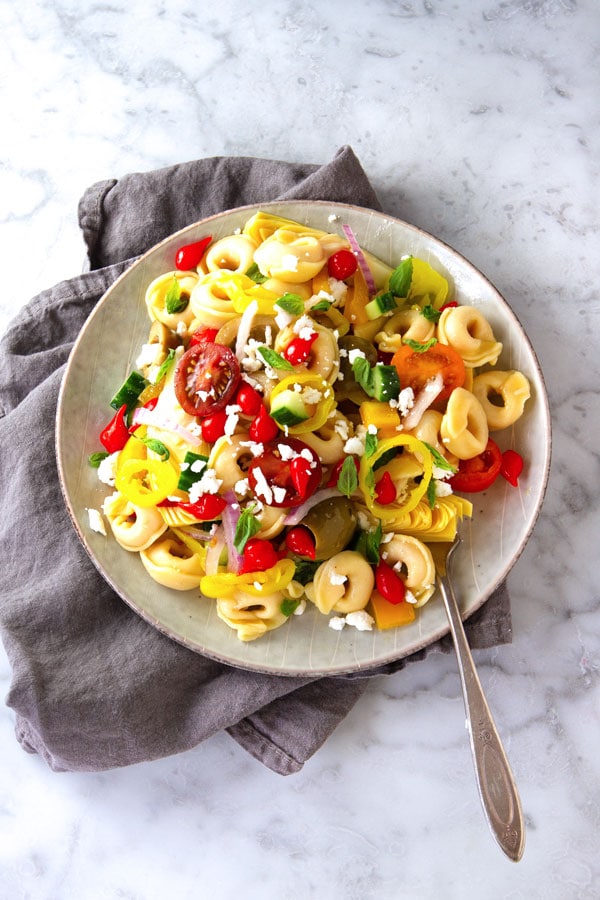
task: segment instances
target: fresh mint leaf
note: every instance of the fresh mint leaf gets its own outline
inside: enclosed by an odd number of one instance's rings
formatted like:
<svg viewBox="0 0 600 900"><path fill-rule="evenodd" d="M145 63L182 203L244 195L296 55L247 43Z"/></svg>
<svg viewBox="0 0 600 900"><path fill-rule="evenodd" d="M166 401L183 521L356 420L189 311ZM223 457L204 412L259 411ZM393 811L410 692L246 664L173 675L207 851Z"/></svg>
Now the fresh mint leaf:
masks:
<svg viewBox="0 0 600 900"><path fill-rule="evenodd" d="M305 309L304 300L299 295L287 292L289 293L284 294L275 301L275 305L292 315L299 316L303 314Z"/></svg>
<svg viewBox="0 0 600 900"><path fill-rule="evenodd" d="M310 313L317 312L324 312L330 309L332 305L331 301L326 300L322 299L314 305L310 307Z"/></svg>
<svg viewBox="0 0 600 900"><path fill-rule="evenodd" d="M336 486L340 492L349 498L358 487L358 476L355 461L353 456L347 456L344 461L340 470Z"/></svg>
<svg viewBox="0 0 600 900"><path fill-rule="evenodd" d="M280 607L281 613L287 617L292 615L298 607L300 603L299 599L284 598L281 602Z"/></svg>
<svg viewBox="0 0 600 900"><path fill-rule="evenodd" d="M389 279L389 289L396 297L406 298L409 292L412 280L413 268L412 255L401 261L400 265L393 271Z"/></svg>
<svg viewBox="0 0 600 900"><path fill-rule="evenodd" d="M267 365L274 369L294 371L293 365L287 360L275 351L265 346L258 346L258 351Z"/></svg>
<svg viewBox="0 0 600 900"><path fill-rule="evenodd" d="M185 310L189 303L189 295L181 290L181 286L177 278L174 276L172 282L167 292L165 299L165 309L168 314L176 314Z"/></svg>
<svg viewBox="0 0 600 900"><path fill-rule="evenodd" d="M253 263L244 274L256 283L261 284L268 280L266 276L261 273L259 268L257 264Z"/></svg>
<svg viewBox="0 0 600 900"><path fill-rule="evenodd" d="M170 450L160 440L144 437L137 438L144 443L151 451L159 455L162 461L168 460L170 456Z"/></svg>
<svg viewBox="0 0 600 900"><path fill-rule="evenodd" d="M99 451L93 453L89 455L88 460L88 464L93 468L98 468L103 460L109 456L109 453L105 451Z"/></svg>
<svg viewBox="0 0 600 900"><path fill-rule="evenodd" d="M299 559L294 562L296 566L293 580L305 585L313 581L315 574L320 565L320 561L316 561Z"/></svg>
<svg viewBox="0 0 600 900"><path fill-rule="evenodd" d="M239 554L243 553L247 541L257 533L260 529L260 522L254 514L254 505L250 505L242 510L236 526L234 538L234 547Z"/></svg>
<svg viewBox="0 0 600 900"><path fill-rule="evenodd" d="M169 349L167 357L165 359L161 364L156 375L155 384L158 384L166 375L170 369L175 359L175 349Z"/></svg>
<svg viewBox="0 0 600 900"><path fill-rule="evenodd" d="M365 440L365 457L369 458L371 456L376 452L378 444L378 440L377 435L367 432Z"/></svg>
<svg viewBox="0 0 600 900"><path fill-rule="evenodd" d="M356 381L370 397L372 395L373 385L373 378L372 369L368 361L365 357L357 357L352 363L352 370Z"/></svg>
<svg viewBox="0 0 600 900"><path fill-rule="evenodd" d="M456 472L456 467L449 463L435 447L424 441L423 442L432 456L435 467L447 471Z"/></svg>
<svg viewBox="0 0 600 900"><path fill-rule="evenodd" d="M421 353L425 352L437 344L437 338L432 338L428 341L423 343L415 341L411 339L407 339L404 343L410 347L417 353Z"/></svg>
<svg viewBox="0 0 600 900"><path fill-rule="evenodd" d="M426 304L421 310L421 314L429 321L434 323L438 322L441 314L439 310L437 310L430 304Z"/></svg>
<svg viewBox="0 0 600 900"><path fill-rule="evenodd" d="M432 510L435 506L436 496L436 489L435 480L432 478L428 484L426 494L429 505Z"/></svg>

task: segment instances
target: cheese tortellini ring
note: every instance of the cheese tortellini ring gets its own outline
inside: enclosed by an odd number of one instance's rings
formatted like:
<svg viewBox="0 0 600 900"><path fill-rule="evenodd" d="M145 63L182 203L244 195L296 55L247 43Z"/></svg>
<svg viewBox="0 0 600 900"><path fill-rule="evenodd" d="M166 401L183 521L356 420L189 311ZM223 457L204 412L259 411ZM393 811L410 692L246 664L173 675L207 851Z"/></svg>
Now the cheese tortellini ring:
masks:
<svg viewBox="0 0 600 900"><path fill-rule="evenodd" d="M412 340L419 343L425 343L433 337L435 332L435 324L424 316L419 309L410 308L396 313L385 322L383 330L377 333L374 339L380 350L386 353L395 353L405 341Z"/></svg>
<svg viewBox="0 0 600 900"><path fill-rule="evenodd" d="M285 526L285 522L287 514L287 510L283 508L265 506L254 514L260 524L260 528L257 533L257 537L269 540L281 533Z"/></svg>
<svg viewBox="0 0 600 900"><path fill-rule="evenodd" d="M440 432L443 414L437 410L428 409L423 414L418 424L409 433L413 435L419 440L433 447L453 466L456 462L456 458L448 451L448 447L443 443Z"/></svg>
<svg viewBox="0 0 600 900"><path fill-rule="evenodd" d="M231 273L218 270L209 272L199 278L191 294L190 303L193 318L199 327L221 328L228 320L235 318L239 315L235 308L226 286L228 281L231 277Z"/></svg>
<svg viewBox="0 0 600 900"><path fill-rule="evenodd" d="M311 348L311 353L308 362L295 368L299 371L319 375L331 385L336 381L339 371L339 349L336 337L332 330L311 320L310 329L318 335ZM274 345L275 351L282 353L291 341L299 336L293 325L288 325L278 332Z"/></svg>
<svg viewBox="0 0 600 900"><path fill-rule="evenodd" d="M204 573L203 563L199 555L193 552L184 544L175 538L172 533L154 542L140 553L141 561L149 575L158 583L175 590L189 590L199 587L200 580Z"/></svg>
<svg viewBox="0 0 600 900"><path fill-rule="evenodd" d="M442 312L438 324L438 339L442 343L450 346L458 352L463 359L466 367L478 367L487 363L495 364L502 350L502 344L496 341L490 324L479 310L471 306L448 307Z"/></svg>
<svg viewBox="0 0 600 900"><path fill-rule="evenodd" d="M463 388L455 388L450 395L440 426L440 432L444 446L459 459L470 459L483 452L487 444L489 436L489 431L485 412L479 400L471 393Z"/></svg>
<svg viewBox="0 0 600 900"><path fill-rule="evenodd" d="M313 432L305 432L302 437L303 442L316 451L322 462L328 465L336 463L344 454L344 447L345 441L337 428L341 428L343 433L351 436L354 430L351 422L341 413L336 410L326 421L322 427Z"/></svg>
<svg viewBox="0 0 600 900"><path fill-rule="evenodd" d="M526 401L530 398L530 388L529 381L521 372L514 370L508 371L489 371L476 376L473 382L473 392L483 407L487 419L489 430L494 431L503 429L515 423L522 416ZM496 404L495 399L501 399L501 404Z"/></svg>
<svg viewBox="0 0 600 900"><path fill-rule="evenodd" d="M327 257L319 239L311 235L303 235L281 228L263 242L254 253L254 260L262 274L268 278L275 278L295 284L309 281L322 269Z"/></svg>
<svg viewBox="0 0 600 900"><path fill-rule="evenodd" d="M191 302L191 297L198 282L198 275L194 272L171 271L159 276L152 281L146 290L145 299L146 306L151 320L157 320L173 331L177 330L178 324L183 323L187 327L192 323L195 314ZM166 298L176 281L180 291L180 300L186 303L185 308L176 313L168 313L166 306Z"/></svg>
<svg viewBox="0 0 600 900"><path fill-rule="evenodd" d="M115 538L121 547L131 552L138 552L144 550L160 537L166 531L167 526L158 509L154 507L143 508L135 506L117 491L105 499L103 505L103 511L108 520Z"/></svg>
<svg viewBox="0 0 600 900"><path fill-rule="evenodd" d="M248 235L239 234L225 237L210 246L205 256L205 263L208 271L227 270L231 272L246 273L253 263L253 256L258 244Z"/></svg>
<svg viewBox="0 0 600 900"><path fill-rule="evenodd" d="M279 297L287 293L293 293L298 295L305 301L310 299L312 295L312 287L310 283L292 283L288 281L284 281L279 278L269 278L264 282L263 287L271 291Z"/></svg>
<svg viewBox="0 0 600 900"><path fill-rule="evenodd" d="M216 479L221 482L220 489L221 493L232 490L239 481L245 478L249 465L253 458L248 446L243 446L249 441L244 435L234 435L230 437L225 435L219 438L212 447L207 466L214 471Z"/></svg>
<svg viewBox="0 0 600 900"><path fill-rule="evenodd" d="M258 597L247 593L241 590L237 590L230 596L216 598L216 608L219 618L237 632L237 636L241 641L249 642L264 635L267 631L275 629L282 625L287 617L281 612L281 603L284 595L280 591L267 595Z"/></svg>
<svg viewBox="0 0 600 900"><path fill-rule="evenodd" d="M356 551L344 550L322 563L315 573L311 598L321 613L328 614L333 611L345 614L364 609L369 601L374 587L374 575L371 567L364 557Z"/></svg>
<svg viewBox="0 0 600 900"><path fill-rule="evenodd" d="M390 541L382 545L382 556L387 564L398 570L406 586L416 598L416 606L421 606L430 598L435 589L435 578L436 574L435 565L430 549L421 541L415 537L404 535L395 535Z"/></svg>

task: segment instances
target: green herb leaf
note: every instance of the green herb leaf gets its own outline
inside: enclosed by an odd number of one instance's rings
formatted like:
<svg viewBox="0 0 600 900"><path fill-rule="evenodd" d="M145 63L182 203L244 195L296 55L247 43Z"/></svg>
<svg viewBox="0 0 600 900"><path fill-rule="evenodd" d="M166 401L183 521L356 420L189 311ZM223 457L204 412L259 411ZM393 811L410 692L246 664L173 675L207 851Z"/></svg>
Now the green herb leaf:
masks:
<svg viewBox="0 0 600 900"><path fill-rule="evenodd" d="M285 293L275 301L275 305L292 315L299 316L303 314L305 309L304 301L301 296L293 293Z"/></svg>
<svg viewBox="0 0 600 900"><path fill-rule="evenodd" d="M392 273L389 280L389 290L396 296L403 298L407 297L411 286L413 269L412 256L405 258L400 264Z"/></svg>
<svg viewBox="0 0 600 900"><path fill-rule="evenodd" d="M170 369L175 359L175 349L169 349L167 356L158 369L154 383L157 384L164 378Z"/></svg>
<svg viewBox="0 0 600 900"><path fill-rule="evenodd" d="M275 351L265 346L258 346L258 350L266 364L270 366L274 369L294 371L293 365L287 360Z"/></svg>
<svg viewBox="0 0 600 900"><path fill-rule="evenodd" d="M341 467L337 483L337 487L339 491L349 498L358 487L358 477L354 457L347 455Z"/></svg>
<svg viewBox="0 0 600 900"><path fill-rule="evenodd" d="M407 339L404 343L406 344L417 353L422 353L426 351L437 344L437 338L431 338L430 340L424 343L418 342L411 339Z"/></svg>
<svg viewBox="0 0 600 900"><path fill-rule="evenodd" d="M173 276L173 280L167 292L165 299L165 309L168 314L176 314L185 310L189 303L190 298L188 294L182 291L181 286L177 278Z"/></svg>
<svg viewBox="0 0 600 900"><path fill-rule="evenodd" d="M456 472L456 467L449 463L435 447L424 441L423 442L431 454L433 459L434 466L440 469L453 472Z"/></svg>
<svg viewBox="0 0 600 900"><path fill-rule="evenodd" d="M305 585L313 581L315 574L321 563L318 561L300 559L295 561L296 566L293 580Z"/></svg>
<svg viewBox="0 0 600 900"><path fill-rule="evenodd" d="M431 304L427 304L421 308L421 315L429 321L434 323L438 322L441 314L439 310L436 310Z"/></svg>
<svg viewBox="0 0 600 900"><path fill-rule="evenodd" d="M99 451L93 453L89 455L88 460L88 464L93 468L99 468L101 462L109 456L109 453L105 451Z"/></svg>
<svg viewBox="0 0 600 900"><path fill-rule="evenodd" d="M379 519L378 524L376 529L372 531L359 531L358 536L354 543L353 549L363 555L370 564L376 565L379 561L380 552L379 551L382 535L382 528L381 521Z"/></svg>
<svg viewBox="0 0 600 900"><path fill-rule="evenodd" d="M376 452L378 444L378 440L377 435L367 432L365 443L365 456L368 458Z"/></svg>
<svg viewBox="0 0 600 900"><path fill-rule="evenodd" d="M331 308L332 305L331 301L326 300L322 299L314 305L310 307L310 313L316 312L327 311Z"/></svg>
<svg viewBox="0 0 600 900"><path fill-rule="evenodd" d="M370 397L372 395L373 385L373 378L372 369L367 359L363 357L357 357L352 364L352 370L356 381Z"/></svg>
<svg viewBox="0 0 600 900"><path fill-rule="evenodd" d="M433 509L435 505L436 497L436 489L435 480L431 479L427 487L426 495L430 508Z"/></svg>
<svg viewBox="0 0 600 900"><path fill-rule="evenodd" d="M300 600L298 599L285 598L281 601L280 608L282 614L288 617L293 614L300 604Z"/></svg>
<svg viewBox="0 0 600 900"><path fill-rule="evenodd" d="M234 537L234 547L239 554L243 553L247 541L257 533L260 529L260 522L254 514L255 505L252 504L243 509L238 520Z"/></svg>
<svg viewBox="0 0 600 900"><path fill-rule="evenodd" d="M263 275L260 270L257 264L253 263L244 274L256 283L261 284L268 280L267 276Z"/></svg>
<svg viewBox="0 0 600 900"><path fill-rule="evenodd" d="M156 453L160 456L162 461L168 460L170 456L170 451L160 440L144 437L139 437L135 436L148 447L151 451Z"/></svg>

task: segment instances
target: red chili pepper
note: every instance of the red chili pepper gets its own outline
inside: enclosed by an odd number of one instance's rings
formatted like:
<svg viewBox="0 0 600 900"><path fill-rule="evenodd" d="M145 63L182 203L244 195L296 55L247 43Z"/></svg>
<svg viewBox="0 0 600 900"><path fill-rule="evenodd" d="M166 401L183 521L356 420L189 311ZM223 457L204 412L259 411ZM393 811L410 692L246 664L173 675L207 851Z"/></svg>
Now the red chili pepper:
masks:
<svg viewBox="0 0 600 900"><path fill-rule="evenodd" d="M242 564L238 574L244 574L250 572L263 571L272 567L278 562L279 556L272 545L268 540L257 538L251 538L246 542L242 556Z"/></svg>
<svg viewBox="0 0 600 900"><path fill-rule="evenodd" d="M500 474L514 487L518 486L518 478L522 472L524 463L522 458L519 453L511 449L508 449L502 453L502 460Z"/></svg>
<svg viewBox="0 0 600 900"><path fill-rule="evenodd" d="M213 343L219 330L215 328L201 328L192 333L190 339L189 346L193 346L202 343Z"/></svg>
<svg viewBox="0 0 600 900"><path fill-rule="evenodd" d="M127 413L127 405L123 404L100 434L100 440L105 449L111 454L121 450L125 445L130 436L129 430L125 421L125 417Z"/></svg>
<svg viewBox="0 0 600 900"><path fill-rule="evenodd" d="M178 270L190 271L196 268L200 262L207 248L212 240L212 236L208 236L196 242L180 247L177 251L175 259L175 265Z"/></svg>
<svg viewBox="0 0 600 900"><path fill-rule="evenodd" d="M388 505L395 501L397 496L396 488L389 472L385 471L375 486L375 495L377 502L381 505Z"/></svg>
<svg viewBox="0 0 600 900"><path fill-rule="evenodd" d="M345 460L345 456L335 464L331 472L329 479L326 484L326 487L336 487L339 478L340 472ZM360 468L360 463L358 457L352 457L354 462L357 473L358 476Z"/></svg>
<svg viewBox="0 0 600 900"><path fill-rule="evenodd" d="M246 415L256 416L258 414L262 404L262 396L256 389L246 382L242 381L238 391L234 402L239 405L243 414Z"/></svg>
<svg viewBox="0 0 600 900"><path fill-rule="evenodd" d="M270 415L265 405L262 403L258 414L249 427L249 436L252 441L259 442L266 442L275 439L279 432L279 427L275 421Z"/></svg>
<svg viewBox="0 0 600 900"><path fill-rule="evenodd" d="M314 560L316 554L314 537L310 530L304 526L300 525L290 529L285 538L285 544L289 551L298 555L307 557Z"/></svg>
<svg viewBox="0 0 600 900"><path fill-rule="evenodd" d="M198 521L210 521L219 517L227 504L224 498L217 494L211 494L207 493L202 495L193 503L181 503L177 504L181 509L194 515Z"/></svg>
<svg viewBox="0 0 600 900"><path fill-rule="evenodd" d="M292 340L283 351L283 356L294 366L303 364L307 361L310 355L312 346L318 337L318 332L313 332L307 338L297 337Z"/></svg>
<svg viewBox="0 0 600 900"><path fill-rule="evenodd" d="M383 560L380 560L375 569L375 584L378 591L384 599L395 605L404 601L406 596L406 589L404 583L391 566Z"/></svg>
<svg viewBox="0 0 600 900"><path fill-rule="evenodd" d="M290 475L293 485L303 501L306 497L307 491L312 479L313 470L310 461L302 456L297 456L292 459L290 463Z"/></svg>
<svg viewBox="0 0 600 900"><path fill-rule="evenodd" d="M448 302L442 305L439 310L440 313L449 308L454 308L458 306L458 303L455 301L448 301Z"/></svg>
<svg viewBox="0 0 600 900"><path fill-rule="evenodd" d="M210 443L214 443L220 437L225 434L225 427L228 416L227 410L221 410L213 414L202 418L200 425L201 433L204 440Z"/></svg>
<svg viewBox="0 0 600 900"><path fill-rule="evenodd" d="M333 277L339 280L343 280L351 276L356 271L358 264L356 257L350 250L342 249L333 254L328 258L328 274Z"/></svg>

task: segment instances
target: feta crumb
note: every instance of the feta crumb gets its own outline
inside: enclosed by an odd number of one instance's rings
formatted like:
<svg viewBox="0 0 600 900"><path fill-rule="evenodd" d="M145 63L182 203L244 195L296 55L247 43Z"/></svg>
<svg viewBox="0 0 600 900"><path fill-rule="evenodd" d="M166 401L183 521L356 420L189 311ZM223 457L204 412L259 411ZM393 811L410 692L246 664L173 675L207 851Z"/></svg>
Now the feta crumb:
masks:
<svg viewBox="0 0 600 900"><path fill-rule="evenodd" d="M98 477L101 482L114 488L116 475L116 466L120 451L116 452L111 454L102 460L98 468Z"/></svg>
<svg viewBox="0 0 600 900"><path fill-rule="evenodd" d="M284 254L281 259L281 263L282 267L289 271L297 272L298 268L298 263L299 261L295 254Z"/></svg>
<svg viewBox="0 0 600 900"><path fill-rule="evenodd" d="M343 575L333 572L330 576L329 580L332 585L344 585L347 581L347 576Z"/></svg>
<svg viewBox="0 0 600 900"><path fill-rule="evenodd" d="M398 398L398 408L402 416L406 416L410 410L414 405L414 393L413 388L407 387L400 391Z"/></svg>
<svg viewBox="0 0 600 900"><path fill-rule="evenodd" d="M106 528L101 513L96 508L86 508L88 513L89 525L92 530L104 536L107 536Z"/></svg>
<svg viewBox="0 0 600 900"><path fill-rule="evenodd" d="M266 479L261 469L257 465L254 469L255 486L254 490L255 494L263 498L268 505L272 505L273 497L273 492Z"/></svg>
<svg viewBox="0 0 600 900"><path fill-rule="evenodd" d="M450 484L445 481L441 479L436 478L434 481L435 491L435 497L444 497L449 496L453 494L453 490Z"/></svg>
<svg viewBox="0 0 600 900"><path fill-rule="evenodd" d="M275 502L280 503L284 501L286 497L286 491L285 487L273 486L272 491Z"/></svg>
<svg viewBox="0 0 600 900"><path fill-rule="evenodd" d="M222 484L222 479L217 479L215 470L207 467L199 480L193 483L190 488L189 493L191 503L197 502L201 495L206 493L213 494L217 494Z"/></svg>
<svg viewBox="0 0 600 900"><path fill-rule="evenodd" d="M357 348L351 348L348 353L348 358L351 365L358 359L363 358L361 359L366 359L366 355L363 351Z"/></svg>
<svg viewBox="0 0 600 900"><path fill-rule="evenodd" d="M415 604L417 603L417 599L413 593L409 589L405 589L405 601L414 605Z"/></svg>
<svg viewBox="0 0 600 900"><path fill-rule="evenodd" d="M301 615L305 612L307 604L304 598L299 601L298 605L292 613L297 616Z"/></svg>
<svg viewBox="0 0 600 900"><path fill-rule="evenodd" d="M341 631L345 627L346 621L344 617L333 617L328 620L328 626L332 629L337 631Z"/></svg>
<svg viewBox="0 0 600 900"><path fill-rule="evenodd" d="M301 395L304 402L310 405L315 405L319 403L323 395L321 391L315 388L309 386L304 388Z"/></svg>
<svg viewBox="0 0 600 900"><path fill-rule="evenodd" d="M339 216L336 214L333 213L328 216L328 221L331 223L335 222L339 220Z"/></svg>
<svg viewBox="0 0 600 900"><path fill-rule="evenodd" d="M279 444L278 447L279 454L282 461L288 461L292 459L297 455L295 450L291 446L284 444Z"/></svg>
<svg viewBox="0 0 600 900"><path fill-rule="evenodd" d="M250 451L253 457L258 457L264 453L264 447L263 443L251 441L240 441L240 446L247 447Z"/></svg>
<svg viewBox="0 0 600 900"><path fill-rule="evenodd" d="M346 624L354 627L360 631L370 631L373 629L374 621L373 617L364 610L360 610L346 614L345 618Z"/></svg>
<svg viewBox="0 0 600 900"><path fill-rule="evenodd" d="M248 493L249 489L249 483L247 478L241 479L235 483L234 487L234 491L236 495L243 496Z"/></svg>
<svg viewBox="0 0 600 900"><path fill-rule="evenodd" d="M163 349L160 343L146 343L141 346L140 352L136 360L136 367L139 369L149 366L158 365L158 359L163 351Z"/></svg>

